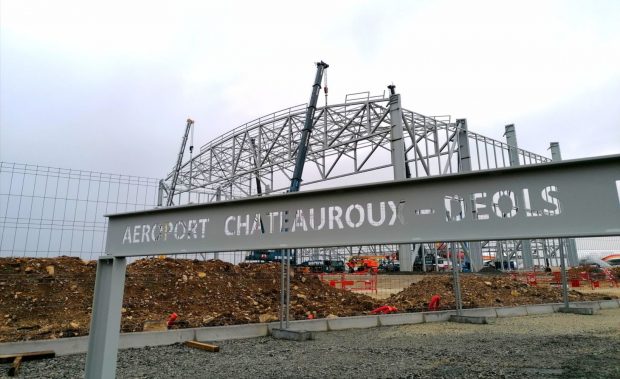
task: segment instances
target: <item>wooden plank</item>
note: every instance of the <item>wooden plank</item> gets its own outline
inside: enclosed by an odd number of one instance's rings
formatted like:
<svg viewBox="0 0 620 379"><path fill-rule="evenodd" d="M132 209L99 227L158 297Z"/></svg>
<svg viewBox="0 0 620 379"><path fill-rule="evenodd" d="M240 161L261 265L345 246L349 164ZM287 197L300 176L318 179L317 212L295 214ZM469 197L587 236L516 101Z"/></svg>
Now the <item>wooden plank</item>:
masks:
<svg viewBox="0 0 620 379"><path fill-rule="evenodd" d="M185 344L186 346L208 351L213 352L219 352L219 346L206 343L204 343L196 341L186 341Z"/></svg>
<svg viewBox="0 0 620 379"><path fill-rule="evenodd" d="M9 377L13 377L17 375L19 371L20 366L22 361L22 356L19 356L15 358L12 365L9 369L8 374Z"/></svg>
<svg viewBox="0 0 620 379"><path fill-rule="evenodd" d="M45 351L29 352L0 355L0 363L9 363L18 357L22 357L22 361L35 360L40 359L51 358L55 358L55 352L51 350Z"/></svg>

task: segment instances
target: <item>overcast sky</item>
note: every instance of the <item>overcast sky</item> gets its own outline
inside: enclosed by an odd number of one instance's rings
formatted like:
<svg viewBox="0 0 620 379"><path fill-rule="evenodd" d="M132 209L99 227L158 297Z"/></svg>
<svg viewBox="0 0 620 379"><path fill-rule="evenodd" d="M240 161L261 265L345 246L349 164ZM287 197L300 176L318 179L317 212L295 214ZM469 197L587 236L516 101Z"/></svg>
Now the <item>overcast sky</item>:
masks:
<svg viewBox="0 0 620 379"><path fill-rule="evenodd" d="M345 94L362 91L382 94L387 84L395 83L405 108L427 115L448 115L467 118L471 130L501 140L505 124L515 123L520 147L549 156L548 142L559 141L565 159L620 153L620 1L285 1L280 2L260 1L52 1L0 0L0 160L162 178L176 160L187 116L196 121L195 143L197 147L237 126L265 114L308 101L318 59L329 63L328 75L331 103L343 102Z"/></svg>

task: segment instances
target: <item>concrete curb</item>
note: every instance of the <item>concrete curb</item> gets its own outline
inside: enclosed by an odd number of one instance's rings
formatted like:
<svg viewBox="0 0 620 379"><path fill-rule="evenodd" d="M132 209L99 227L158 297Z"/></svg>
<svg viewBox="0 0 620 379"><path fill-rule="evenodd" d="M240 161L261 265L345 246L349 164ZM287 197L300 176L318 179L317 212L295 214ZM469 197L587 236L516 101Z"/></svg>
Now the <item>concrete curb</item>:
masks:
<svg viewBox="0 0 620 379"><path fill-rule="evenodd" d="M449 319L450 322L460 323L477 324L481 325L486 324L488 324L487 319L486 317L482 316L467 316L451 315Z"/></svg>
<svg viewBox="0 0 620 379"><path fill-rule="evenodd" d="M528 315L535 315L548 314L553 313L558 311L554 308L554 304L544 304L542 305L529 305L525 306ZM562 305L558 305L558 309Z"/></svg>
<svg viewBox="0 0 620 379"><path fill-rule="evenodd" d="M119 349L166 345L193 340L202 341L216 341L251 338L268 336L271 330L279 327L279 322L270 323L181 329L157 332L146 332L124 333L120 334ZM298 320L289 322L289 329L297 331L322 332L332 330L340 330L425 323L430 322L445 322L449 320L451 315L457 315L455 310L447 311L411 313L403 313L384 315L341 317L332 319ZM88 346L88 336L61 339L25 341L0 343L0 354L8 354L32 351L51 350L55 351L57 355L64 355L87 352ZM468 309L464 309L461 315L466 316L495 318L500 317L514 317L547 314L557 312L564 305L560 303L507 307ZM570 303L571 307L589 307L597 310L620 308L620 300L604 300L600 301Z"/></svg>
<svg viewBox="0 0 620 379"><path fill-rule="evenodd" d="M313 339L311 332L305 331L296 331L288 329L279 329L275 328L271 330L271 334L273 338L287 340L300 342Z"/></svg>
<svg viewBox="0 0 620 379"><path fill-rule="evenodd" d="M238 325L200 328L196 330L195 340L200 341L219 341L231 339L237 339L252 338L266 336L269 334L268 324L245 324L243 325Z"/></svg>
<svg viewBox="0 0 620 379"><path fill-rule="evenodd" d="M600 302L598 301L595 301L591 302L575 302L569 303L569 307L572 308L580 308L584 307L591 308L597 311L601 309Z"/></svg>
<svg viewBox="0 0 620 379"><path fill-rule="evenodd" d="M599 301L600 308L603 309L611 309L620 308L620 303L616 300L602 300L604 301Z"/></svg>
<svg viewBox="0 0 620 379"><path fill-rule="evenodd" d="M498 319L499 318L506 317L515 317L526 316L528 315L527 310L525 306L515 306L517 307L497 308L495 309L497 314Z"/></svg>
<svg viewBox="0 0 620 379"><path fill-rule="evenodd" d="M341 330L361 328L367 328L376 327L380 325L378 316L354 316L352 317L340 317L331 319L327 319L328 330Z"/></svg>
<svg viewBox="0 0 620 379"><path fill-rule="evenodd" d="M425 323L430 322L444 322L448 321L451 315L456 315L456 311L450 311L428 312L424 312L423 314Z"/></svg>
<svg viewBox="0 0 620 379"><path fill-rule="evenodd" d="M424 323L424 315L421 313L403 313L401 314L393 314L379 315L378 318L380 326L390 326L411 324L415 324Z"/></svg>
<svg viewBox="0 0 620 379"><path fill-rule="evenodd" d="M495 318L497 317L497 313L496 308L478 308L474 309L463 309L460 316L475 317L486 317Z"/></svg>
<svg viewBox="0 0 620 379"><path fill-rule="evenodd" d="M299 331L319 332L323 332L328 331L328 324L326 319L317 319L313 320L300 320L290 321L288 330ZM270 334L273 329L280 329L280 322L273 322L268 324L268 327Z"/></svg>
<svg viewBox="0 0 620 379"><path fill-rule="evenodd" d="M119 344L119 349L134 348L149 346L169 345L170 344L181 343L186 341L195 340L196 328L184 329L175 330L173 334L166 331L143 332L129 333L124 333L120 335Z"/></svg>
<svg viewBox="0 0 620 379"><path fill-rule="evenodd" d="M563 307L558 310L559 313L567 313L581 315L593 315L598 313L598 311L591 307Z"/></svg>

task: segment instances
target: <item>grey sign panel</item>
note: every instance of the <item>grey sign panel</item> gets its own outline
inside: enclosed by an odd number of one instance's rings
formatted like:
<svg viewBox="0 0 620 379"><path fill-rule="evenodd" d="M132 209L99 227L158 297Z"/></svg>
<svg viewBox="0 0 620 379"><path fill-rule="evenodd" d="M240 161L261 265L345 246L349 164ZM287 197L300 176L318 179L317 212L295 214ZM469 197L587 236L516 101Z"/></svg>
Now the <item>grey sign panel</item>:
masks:
<svg viewBox="0 0 620 379"><path fill-rule="evenodd" d="M106 250L109 255L123 256L262 249L447 241L463 241L620 235L620 155L410 180L248 199L234 201L163 209L110 216Z"/></svg>

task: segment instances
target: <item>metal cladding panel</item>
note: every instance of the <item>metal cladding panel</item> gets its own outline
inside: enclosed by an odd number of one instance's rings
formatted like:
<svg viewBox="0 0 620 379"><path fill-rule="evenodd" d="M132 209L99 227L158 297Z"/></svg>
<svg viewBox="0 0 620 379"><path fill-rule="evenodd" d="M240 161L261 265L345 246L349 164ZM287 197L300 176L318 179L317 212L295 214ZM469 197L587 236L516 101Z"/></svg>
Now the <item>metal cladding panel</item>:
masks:
<svg viewBox="0 0 620 379"><path fill-rule="evenodd" d="M620 155L409 180L248 199L191 206L169 208L110 216L106 252L114 256L123 256L242 250L340 246L388 243L412 243L442 241L467 241L536 238L620 235ZM261 233L260 217L265 227Z"/></svg>

